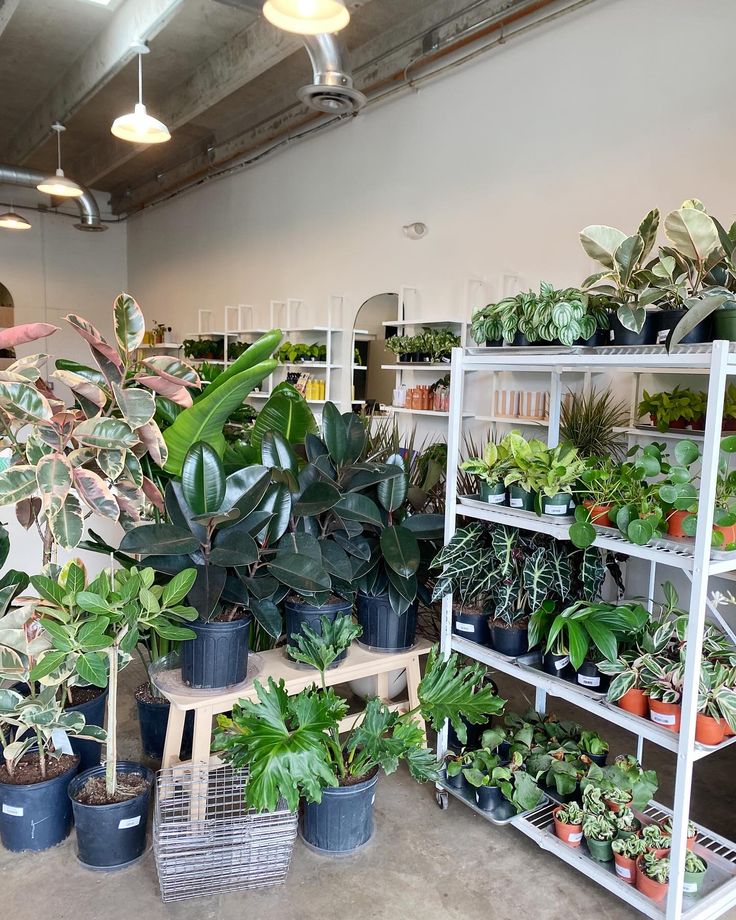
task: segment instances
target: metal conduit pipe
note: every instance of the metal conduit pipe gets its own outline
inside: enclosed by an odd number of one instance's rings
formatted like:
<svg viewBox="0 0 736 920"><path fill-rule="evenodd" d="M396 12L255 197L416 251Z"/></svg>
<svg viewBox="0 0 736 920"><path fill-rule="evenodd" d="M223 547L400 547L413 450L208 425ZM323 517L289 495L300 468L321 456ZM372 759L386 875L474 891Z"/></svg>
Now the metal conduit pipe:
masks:
<svg viewBox="0 0 736 920"><path fill-rule="evenodd" d="M298 91L299 99L309 107L317 111L335 115L354 114L366 104L366 96L353 88L353 81L343 58L343 49L336 35L323 33L302 36L313 70L313 82Z"/></svg>
<svg viewBox="0 0 736 920"><path fill-rule="evenodd" d="M108 229L101 221L99 207L92 193L78 182L83 191L84 195L70 200L79 208L80 221L74 225L76 229L88 232L100 232ZM35 188L46 177L45 173L21 167L0 164L0 184L8 184L20 187Z"/></svg>

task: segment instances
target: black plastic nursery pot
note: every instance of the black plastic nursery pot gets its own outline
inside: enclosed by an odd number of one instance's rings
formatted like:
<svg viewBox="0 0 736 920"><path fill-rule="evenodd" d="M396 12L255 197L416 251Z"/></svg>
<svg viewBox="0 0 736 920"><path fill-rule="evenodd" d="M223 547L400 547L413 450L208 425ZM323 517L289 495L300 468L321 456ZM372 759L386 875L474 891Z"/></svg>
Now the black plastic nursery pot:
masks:
<svg viewBox="0 0 736 920"><path fill-rule="evenodd" d="M222 689L242 682L246 678L249 645L250 615L240 619L208 622L200 619L186 625L196 633L196 638L183 642L181 648L181 665L182 679L188 686L199 689Z"/></svg>
<svg viewBox="0 0 736 920"><path fill-rule="evenodd" d="M455 775L446 775L445 780L446 785L452 788L460 790L464 788L465 784L465 780L462 772Z"/></svg>
<svg viewBox="0 0 736 920"><path fill-rule="evenodd" d="M508 504L507 492L505 484L501 482L491 484L483 481L479 485L479 493L481 501L489 502L489 504L504 505Z"/></svg>
<svg viewBox="0 0 736 920"><path fill-rule="evenodd" d="M665 344L669 334L686 314L687 310L683 308L671 310L659 310L654 313L657 332L656 344ZM713 341L713 324L712 315L699 323L686 335L682 339L680 344L696 344L709 342Z"/></svg>
<svg viewBox="0 0 736 920"><path fill-rule="evenodd" d="M318 635L322 634L321 618L326 617L330 622L334 622L338 615L351 615L353 607L352 602L341 599L319 607L306 603L287 600L284 605L285 623L285 633L288 645L292 636L302 634L305 625ZM347 648L335 660L333 666L347 657Z"/></svg>
<svg viewBox="0 0 736 920"><path fill-rule="evenodd" d="M170 704L164 700L145 700L136 698L136 702L142 748L144 756L160 759L163 755L163 751L170 710ZM180 756L184 759L188 759L191 755L194 721L194 711L188 711L185 718Z"/></svg>
<svg viewBox="0 0 736 920"><path fill-rule="evenodd" d="M111 869L122 868L138 860L145 852L150 793L154 778L153 772L141 764L121 760L117 764L117 775L139 773L146 779L146 791L126 801L108 805L89 805L78 802L75 798L89 778L95 776L104 776L105 766L96 766L75 777L68 787L68 793L73 809L77 843L77 855L80 862L89 868L98 869Z"/></svg>
<svg viewBox="0 0 736 920"><path fill-rule="evenodd" d="M641 331L637 333L625 328L615 314L611 314L611 344L615 346L646 345L655 344L657 336L657 322L655 316L656 311L648 310Z"/></svg>
<svg viewBox="0 0 736 920"><path fill-rule="evenodd" d="M713 315L713 325L714 339L719 340L736 341L736 309L718 309Z"/></svg>
<svg viewBox="0 0 736 920"><path fill-rule="evenodd" d="M80 712L85 718L86 724L100 727L104 727L105 714L108 692L106 687L97 697L77 705L69 705L65 707L66 711ZM83 740L70 736L70 741L73 751L80 758L79 771L81 772L99 764L101 760L102 750L102 744L91 740Z"/></svg>
<svg viewBox="0 0 736 920"><path fill-rule="evenodd" d="M587 339L580 339L575 344L587 347L603 347L610 344L611 334L610 329L602 329L598 328L592 336Z"/></svg>
<svg viewBox="0 0 736 920"><path fill-rule="evenodd" d="M576 682L581 686L599 693L607 692L611 678L600 671L595 663L591 661L585 661L577 671Z"/></svg>
<svg viewBox="0 0 736 920"><path fill-rule="evenodd" d="M322 800L319 804L304 803L302 811L300 834L305 843L313 850L330 855L349 855L368 843L374 831L373 807L378 776L378 770L374 775L363 781L352 785L323 789Z"/></svg>
<svg viewBox="0 0 736 920"><path fill-rule="evenodd" d="M589 753L585 755L595 764L600 767L604 767L607 761L608 753L598 754L591 754ZM622 832L619 836L625 836Z"/></svg>
<svg viewBox="0 0 736 920"><path fill-rule="evenodd" d="M475 789L475 799L479 808L490 811L499 806L504 800L501 790L497 787L493 786L480 786Z"/></svg>
<svg viewBox="0 0 736 920"><path fill-rule="evenodd" d="M542 667L545 673L567 680L573 679L575 673L570 662L569 654L560 655L549 652L543 654L542 659Z"/></svg>
<svg viewBox="0 0 736 920"><path fill-rule="evenodd" d="M393 611L388 593L371 597L359 591L356 601L356 612L357 620L363 631L359 641L363 645L371 649L377 649L385 651L401 651L411 648L415 644L416 638L418 603L414 602L405 613L398 615Z"/></svg>
<svg viewBox="0 0 736 920"><path fill-rule="evenodd" d="M511 657L517 657L528 652L528 628L507 627L499 625L490 619L491 647L501 654Z"/></svg>
<svg viewBox="0 0 736 920"><path fill-rule="evenodd" d="M490 632L487 615L482 612L472 612L463 611L459 612L453 612L453 632L457 635L461 637L485 646L489 645L490 637Z"/></svg>
<svg viewBox="0 0 736 920"><path fill-rule="evenodd" d="M77 772L79 764L77 756L65 772L42 782L23 785L0 783L0 840L4 848L13 852L45 850L62 842L70 833L72 826L72 807L68 794L68 789Z"/></svg>
<svg viewBox="0 0 736 920"><path fill-rule="evenodd" d="M509 496L508 503L511 508L515 508L520 510L533 511L535 510L536 493L532 491L528 491L517 485L510 485L508 492Z"/></svg>

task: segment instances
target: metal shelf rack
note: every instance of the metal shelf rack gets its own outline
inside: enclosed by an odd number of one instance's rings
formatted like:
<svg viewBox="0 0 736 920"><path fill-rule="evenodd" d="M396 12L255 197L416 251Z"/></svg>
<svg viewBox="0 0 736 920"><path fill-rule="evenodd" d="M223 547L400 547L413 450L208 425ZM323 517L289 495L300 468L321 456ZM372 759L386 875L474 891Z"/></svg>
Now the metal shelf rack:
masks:
<svg viewBox="0 0 736 920"><path fill-rule="evenodd" d="M709 748L694 742L698 691L709 577L736 571L736 558L711 558L711 536L725 386L729 376L736 375L736 352L728 342L720 341L705 345L681 346L668 355L663 346L586 349L533 348L453 349L451 366L452 386L449 419L445 543L452 538L459 516L490 521L550 534L559 539L568 538L568 524L531 515L526 517L495 505L484 509L458 503L457 467L461 449L464 393L468 373L501 371L550 373L551 379L548 445L558 444L563 375L628 369L633 373L673 374L700 373L708 378L708 400L701 474L700 507L695 541L679 548L664 540L639 547L611 532L599 528L595 543L601 548L649 561L650 595L655 587L657 565L684 570L691 582L681 727L678 735L628 713L579 688L452 634L452 596L443 598L441 644L445 657L456 651L536 687L536 707L544 711L547 694L558 696L637 735L640 759L645 738L677 754L677 768L674 797L670 887L665 907L650 900L579 850L570 849L555 837L551 827L551 805L545 805L525 816L514 818L511 823L532 839L650 917L676 920L719 917L736 905L736 844L702 828L706 859L716 856L718 868L699 897L689 898L683 892L686 839L694 763L714 752L730 745L733 741ZM670 813L653 802L648 806L653 815ZM439 755L446 750L447 728L439 739ZM438 799L444 803L447 790L438 784Z"/></svg>

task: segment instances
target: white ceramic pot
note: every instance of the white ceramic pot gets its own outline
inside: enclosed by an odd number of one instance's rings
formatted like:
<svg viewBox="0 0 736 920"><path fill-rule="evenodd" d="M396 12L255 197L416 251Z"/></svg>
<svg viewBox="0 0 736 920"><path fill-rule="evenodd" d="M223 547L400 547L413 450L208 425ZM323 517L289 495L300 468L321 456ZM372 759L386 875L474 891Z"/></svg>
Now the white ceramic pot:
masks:
<svg viewBox="0 0 736 920"><path fill-rule="evenodd" d="M352 691L358 696L363 699L367 699L377 694L377 676L371 676L350 681L349 685ZM389 672L388 691L388 697L392 700L398 696L406 689L407 683L406 673L405 669L398 669Z"/></svg>

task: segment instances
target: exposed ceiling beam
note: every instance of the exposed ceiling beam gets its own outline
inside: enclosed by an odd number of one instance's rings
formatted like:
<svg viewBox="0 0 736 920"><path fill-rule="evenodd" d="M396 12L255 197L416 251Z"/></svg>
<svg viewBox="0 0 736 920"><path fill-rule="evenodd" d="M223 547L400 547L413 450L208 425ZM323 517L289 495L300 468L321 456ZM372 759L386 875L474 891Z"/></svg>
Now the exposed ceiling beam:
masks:
<svg viewBox="0 0 736 920"><path fill-rule="evenodd" d="M421 11L402 20L401 25L353 50L349 56L356 88L369 94L403 82L405 68L412 62L420 62L434 54L433 46L450 47L454 41L481 24L493 29L501 21L537 12L543 8L562 4L564 0L487 0L468 9L468 0L435 0L422 6ZM188 159L130 190L115 189L110 197L113 211L132 211L163 196L173 190L244 159L252 154L260 155L271 143L331 118L308 110L296 100L296 86L286 86L280 94L270 94L261 112L248 112L241 127L230 125L228 138L213 136L208 153L200 147Z"/></svg>
<svg viewBox="0 0 736 920"><path fill-rule="evenodd" d="M0 35L1 37L10 20L19 5L20 0L0 0Z"/></svg>
<svg viewBox="0 0 736 920"><path fill-rule="evenodd" d="M77 59L60 77L53 89L35 108L2 150L3 158L8 162L22 164L48 139L50 123L67 120L99 91L134 56L130 46L134 41L151 41L173 17L184 0L126 0L113 14L104 29Z"/></svg>
<svg viewBox="0 0 736 920"><path fill-rule="evenodd" d="M237 90L301 49L304 45L298 36L275 28L260 15L255 21L212 54L188 79L169 93L165 103L157 107L155 113L172 131L190 122ZM119 142L111 134L74 161L74 175L90 187L101 179L145 150L146 146ZM371 0L350 0L347 5L351 11L367 4Z"/></svg>

